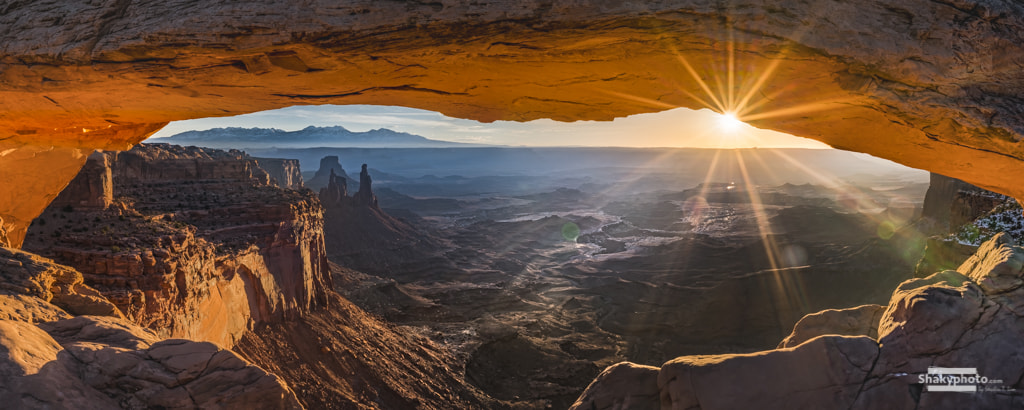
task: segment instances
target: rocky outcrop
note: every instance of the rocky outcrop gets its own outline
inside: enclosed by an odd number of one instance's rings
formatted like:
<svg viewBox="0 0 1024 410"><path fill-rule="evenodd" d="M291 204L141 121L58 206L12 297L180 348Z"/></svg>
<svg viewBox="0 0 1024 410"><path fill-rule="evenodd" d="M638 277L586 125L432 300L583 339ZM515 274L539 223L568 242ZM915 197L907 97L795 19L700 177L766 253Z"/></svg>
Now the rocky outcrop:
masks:
<svg viewBox="0 0 1024 410"><path fill-rule="evenodd" d="M329 171L328 184L320 192L320 200L324 208L325 242L327 253L331 261L346 267L369 273L388 276L405 268L438 256L440 247L435 238L418 230L404 220L393 217L380 208L376 196L372 190L372 182L366 164L362 165L359 189L352 197L347 196L348 189L344 176ZM322 162L329 164L337 161L336 157L328 156Z"/></svg>
<svg viewBox="0 0 1024 410"><path fill-rule="evenodd" d="M274 183L280 187L290 189L298 189L303 187L303 182L300 168L299 161L294 159L266 158L254 158L260 167L268 173Z"/></svg>
<svg viewBox="0 0 1024 410"><path fill-rule="evenodd" d="M17 306L26 307L25 302L30 304L17 295L31 296L60 307L67 312L78 315L102 315L123 318L120 311L97 291L84 283L83 275L70 267L60 265L48 260L29 253L7 248L0 248L0 298L8 300L5 304L12 308L5 311L8 320L16 319L31 322L60 317L63 315L50 313L39 314L33 313L36 309L18 309Z"/></svg>
<svg viewBox="0 0 1024 410"><path fill-rule="evenodd" d="M989 212L1009 198L986 190L954 178L932 173L929 188L926 195L922 211L922 217L932 224L931 232L944 234L954 230L964 224L973 221Z"/></svg>
<svg viewBox="0 0 1024 410"><path fill-rule="evenodd" d="M0 387L0 398L8 409L46 408L87 409L136 408L212 408L297 409L302 408L292 391L277 377L249 363L235 354L210 343L201 343L184 340L159 340L154 333L116 319L82 316L39 325L18 321L0 320L0 377L4 382Z"/></svg>
<svg viewBox="0 0 1024 410"><path fill-rule="evenodd" d="M572 408L581 409L613 409L617 410L638 409L655 409L660 407L660 395L657 382L659 368L634 364L629 362L622 362L606 368L587 388L576 402L572 404Z"/></svg>
<svg viewBox="0 0 1024 410"><path fill-rule="evenodd" d="M367 169L367 164L362 164L360 175L359 188L353 199L359 204L374 208L378 208L377 199L372 190L372 180Z"/></svg>
<svg viewBox="0 0 1024 410"><path fill-rule="evenodd" d="M312 189L321 189L328 186L331 180L330 176L334 174L344 182L347 187L350 178L340 164L338 156L326 156L321 158L319 168L311 179L305 185Z"/></svg>
<svg viewBox="0 0 1024 410"><path fill-rule="evenodd" d="M822 335L867 336L877 340L878 332L878 324L885 307L878 305L869 304L847 309L830 309L808 315L801 319L794 327L793 332L778 345L779 349L797 346L809 340Z"/></svg>
<svg viewBox="0 0 1024 410"><path fill-rule="evenodd" d="M321 189L319 195L320 202L323 206L328 208L342 206L343 201L349 200L346 181L343 177L339 178L332 168L327 186Z"/></svg>
<svg viewBox="0 0 1024 410"><path fill-rule="evenodd" d="M184 147L170 144L155 143L142 144L131 150L112 153L113 158L112 173L115 184L123 187L131 184L212 180L237 181L250 181L262 185L270 185L270 175L259 166L256 160L237 150L222 150L194 147Z"/></svg>
<svg viewBox="0 0 1024 410"><path fill-rule="evenodd" d="M212 344L181 340L161 340L155 332L134 325L125 320L113 305L82 282L82 275L71 268L30 253L0 247L0 381L0 395L4 408L19 409L55 408L64 409L155 408L254 408L269 409L302 408L293 392L279 378Z"/></svg>
<svg viewBox="0 0 1024 410"><path fill-rule="evenodd" d="M986 217L999 210L1015 204L1013 199L975 186L959 180L932 173L929 188L926 195L921 218L917 225L924 231L934 235L925 239L925 247L921 258L915 268L915 277L925 277L935 272L947 270L954 270L977 250L977 245L990 238L992 234L984 235L975 224L979 224L980 218ZM1010 231L1013 227L1000 221L998 226L984 226L986 233L993 231Z"/></svg>
<svg viewBox="0 0 1024 410"><path fill-rule="evenodd" d="M877 325L877 337L835 335L836 326L797 326L793 333L808 341L785 348L751 354L736 355L684 356L665 363L658 372L657 384L663 408L843 408L862 409L885 408L1010 408L1024 405L1024 347L1019 342L1024 333L1024 248L1015 246L1004 233L987 242L956 271L943 271L922 279L911 279L898 286ZM621 408L598 396L620 398L647 393L653 386L633 387L626 380L596 379L573 408ZM927 385L950 385L949 381L931 382L928 377L936 377L937 368L970 369L953 374L976 372L977 380L953 383L977 392L971 395L938 390ZM847 321L860 331L873 325L865 318L876 309L864 306L858 309L823 313L807 321L822 322Z"/></svg>
<svg viewBox="0 0 1024 410"><path fill-rule="evenodd" d="M111 165L118 202L108 210L76 209L71 212L51 207L32 229L26 248L77 268L87 282L116 304L133 323L155 330L162 337L177 337L214 342L229 347L255 324L294 317L322 303L331 286L324 247L322 211L315 197L308 191L285 190L269 184L269 178L244 153L160 145L142 145L131 151L113 154Z"/></svg>
<svg viewBox="0 0 1024 410"><path fill-rule="evenodd" d="M131 158L127 172L117 160L112 161L116 200L108 209L49 209L43 216L49 222L33 227L27 247L44 251L81 269L84 273L21 251L10 251L10 261L0 257L0 390L0 396L17 408L302 408L436 408L440 409L493 408L503 405L467 384L447 353L424 336L380 322L333 292L325 257L322 210L312 191L282 189L251 170L245 156L200 149L143 145L138 155L115 154L116 159ZM67 312L94 312L73 297L93 296L112 311L124 310L127 320L73 316ZM25 357L47 370L20 370ZM4 333L7 319L28 323ZM66 392L63 396L48 397L39 393L44 390ZM172 154L183 150L191 164ZM21 273L21 266L31 266L34 275ZM135 175L123 184L115 176ZM15 333L30 345L16 344ZM65 305L67 311L43 300ZM358 207L349 197L345 206ZM164 171L159 171L161 161L168 161ZM177 179L181 174L201 179ZM14 346L6 357L4 346ZM239 354L224 350L232 346Z"/></svg>

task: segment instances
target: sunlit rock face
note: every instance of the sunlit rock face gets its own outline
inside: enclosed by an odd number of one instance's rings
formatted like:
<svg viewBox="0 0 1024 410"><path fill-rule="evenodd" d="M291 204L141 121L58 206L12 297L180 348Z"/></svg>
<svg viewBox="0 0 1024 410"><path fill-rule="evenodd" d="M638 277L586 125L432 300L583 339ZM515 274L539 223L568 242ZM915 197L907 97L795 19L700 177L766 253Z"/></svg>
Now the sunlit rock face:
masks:
<svg viewBox="0 0 1024 410"><path fill-rule="evenodd" d="M331 285L324 246L323 212L313 193L272 187L272 179L256 160L237 150L227 151L160 144L142 144L129 151L93 154L82 171L30 228L24 248L73 267L78 278L98 290L94 295L118 308L132 323L154 330L159 336L209 341L228 348L256 324L277 322L296 317L322 304Z"/></svg>
<svg viewBox="0 0 1024 410"><path fill-rule="evenodd" d="M757 126L820 140L839 148L865 152L950 176L1021 199L1024 195L1021 138L1024 133L1024 73L1024 8L1011 0L938 2L913 0L898 3L827 0L800 2L783 0L714 2L696 1L483 1L395 2L315 0L291 4L265 1L107 2L18 2L0 9L0 27L5 27L0 53L0 164L6 192L18 192L18 198L0 197L0 212L8 243L17 246L25 226L75 173L51 168L58 163L70 168L85 161L79 148L120 148L139 141L167 121L244 113L299 104L391 104L436 110L452 116L482 120L599 120L678 107L740 109L742 119ZM25 143L68 150L62 160L47 156L29 159L6 150L36 150Z"/></svg>

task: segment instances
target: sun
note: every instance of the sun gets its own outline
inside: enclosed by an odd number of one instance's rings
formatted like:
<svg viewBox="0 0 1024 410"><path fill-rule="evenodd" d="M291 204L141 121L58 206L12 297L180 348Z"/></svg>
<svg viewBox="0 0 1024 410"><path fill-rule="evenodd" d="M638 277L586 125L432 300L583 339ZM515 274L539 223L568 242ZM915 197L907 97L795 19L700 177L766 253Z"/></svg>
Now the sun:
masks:
<svg viewBox="0 0 1024 410"><path fill-rule="evenodd" d="M739 131L744 123L737 117L735 113L730 112L726 112L719 115L717 119L718 128L724 133L733 134Z"/></svg>

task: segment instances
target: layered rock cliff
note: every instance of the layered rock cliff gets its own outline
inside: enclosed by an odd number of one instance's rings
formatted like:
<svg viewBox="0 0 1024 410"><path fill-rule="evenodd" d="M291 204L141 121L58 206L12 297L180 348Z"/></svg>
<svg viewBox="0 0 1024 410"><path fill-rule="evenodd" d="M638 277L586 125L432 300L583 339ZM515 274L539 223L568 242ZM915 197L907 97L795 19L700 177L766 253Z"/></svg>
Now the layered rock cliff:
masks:
<svg viewBox="0 0 1024 410"><path fill-rule="evenodd" d="M889 408L1011 408L1024 406L1024 347L1018 342L1024 334L1021 305L1024 300L1024 248L1013 245L1008 236L1002 233L980 247L976 253L955 271L938 272L926 278L908 280L898 287L880 316L881 307L864 306L850 309L824 312L805 317L779 349L749 354L678 357L658 368L623 365L612 366L599 376L575 403L573 409L650 408L839 408L862 409ZM964 375L961 382L929 381L942 375ZM957 385L976 394L955 393L933 387Z"/></svg>
<svg viewBox="0 0 1024 410"><path fill-rule="evenodd" d="M270 176L275 184L283 188L294 189L302 188L304 185L298 160L291 159L269 158L255 158L260 168L264 169Z"/></svg>
<svg viewBox="0 0 1024 410"><path fill-rule="evenodd" d="M322 213L316 197L307 191L284 190L271 185L269 176L243 153L147 144L125 152L107 154L116 200L108 209L51 206L33 226L26 248L75 267L134 323L154 330L162 336L211 341L229 347L255 324L294 317L324 302L331 285L323 242ZM100 158L89 169L108 163Z"/></svg>
<svg viewBox="0 0 1024 410"><path fill-rule="evenodd" d="M71 268L26 252L0 248L0 381L0 397L4 408L16 409L211 408L296 409L303 408L292 390L277 377L251 364L234 353L212 344L181 340L161 340L155 333L124 320L119 311L98 292L83 283L83 275Z"/></svg>
<svg viewBox="0 0 1024 410"><path fill-rule="evenodd" d="M481 120L600 120L679 107L739 110L742 119L757 126L819 140L839 148L864 152L953 177L1017 198L1024 198L1022 93L1024 78L1018 68L1024 61L1024 9L1014 0L958 1L908 0L896 5L881 2L825 0L803 2L783 0L621 2L616 0L493 2L454 0L435 2L308 1L289 7L253 0L238 2L106 2L14 2L1 9L0 97L0 170L16 195L0 197L0 212L10 245L20 244L25 227L72 177L93 148L125 149L171 120L230 115L301 104L385 104L433 109L451 116Z"/></svg>
<svg viewBox="0 0 1024 410"><path fill-rule="evenodd" d="M11 371L11 387L0 386L0 397L10 398L15 408L49 406L71 408L269 408L378 409L411 408L451 409L504 407L466 382L449 354L424 337L377 320L334 293L325 258L322 210L313 192L275 187L244 153L143 144L130 151L94 156L94 168L106 163L113 178L113 203L107 209L69 206L51 208L33 225L27 245L79 268L5 260L0 247L0 376L7 376L4 358L20 366L21 350L48 343L58 353L52 368L67 369L38 378L32 369ZM23 345L5 344L4 317L46 323ZM77 313L125 315L119 322L72 317L47 301ZM39 388L69 392L66 397L31 399ZM43 280L11 269L25 265L47 272ZM27 252L5 251L24 260L44 260ZM9 288L21 293L9 298L2 294ZM2 347L10 345L13 353L5 357ZM49 357L50 350L31 353ZM23 326L10 330L26 334Z"/></svg>

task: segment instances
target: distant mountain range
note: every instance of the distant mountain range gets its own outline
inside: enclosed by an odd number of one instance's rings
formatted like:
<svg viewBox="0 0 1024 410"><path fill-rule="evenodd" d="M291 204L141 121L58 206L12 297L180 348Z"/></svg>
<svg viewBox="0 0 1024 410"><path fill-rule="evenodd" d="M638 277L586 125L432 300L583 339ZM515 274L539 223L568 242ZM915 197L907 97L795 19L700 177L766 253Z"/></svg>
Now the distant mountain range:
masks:
<svg viewBox="0 0 1024 410"><path fill-rule="evenodd" d="M311 126L297 131L286 131L278 129L254 128L219 128L201 131L188 131L165 138L154 139L148 142L163 142L181 145L191 145L215 148L309 148L313 147L352 148L433 148L456 147L478 147L487 145L461 143L428 139L418 135L385 129L375 129L364 132L354 132L340 126L326 127L317 127Z"/></svg>

